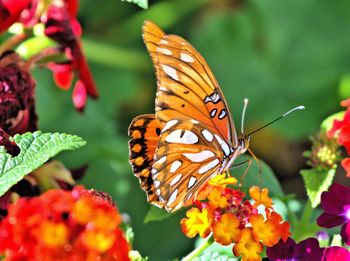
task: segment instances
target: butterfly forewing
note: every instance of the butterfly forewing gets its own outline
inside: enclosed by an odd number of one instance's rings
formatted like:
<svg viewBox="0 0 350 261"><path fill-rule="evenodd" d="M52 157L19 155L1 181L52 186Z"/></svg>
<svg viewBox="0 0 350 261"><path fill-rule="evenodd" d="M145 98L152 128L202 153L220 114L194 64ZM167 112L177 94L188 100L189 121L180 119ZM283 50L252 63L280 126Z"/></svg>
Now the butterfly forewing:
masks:
<svg viewBox="0 0 350 261"><path fill-rule="evenodd" d="M157 73L157 83L158 85L156 103L156 113L157 117L163 125L167 122L173 119L182 119L184 118L197 120L203 124L211 131L221 136L230 146L237 147L237 136L235 132L232 119L223 95L215 78L202 56L186 41L181 37L174 35L167 35L157 26L150 21L146 21L143 28L143 35L144 41L151 56Z"/></svg>
<svg viewBox="0 0 350 261"><path fill-rule="evenodd" d="M169 211L174 211L182 206L188 201L192 201L208 179L215 175L221 167L222 161L224 157L221 145L213 133L204 125L196 121L186 119L170 120L163 128L158 146L155 156L155 161L151 172L156 193L160 201L165 204L165 208Z"/></svg>

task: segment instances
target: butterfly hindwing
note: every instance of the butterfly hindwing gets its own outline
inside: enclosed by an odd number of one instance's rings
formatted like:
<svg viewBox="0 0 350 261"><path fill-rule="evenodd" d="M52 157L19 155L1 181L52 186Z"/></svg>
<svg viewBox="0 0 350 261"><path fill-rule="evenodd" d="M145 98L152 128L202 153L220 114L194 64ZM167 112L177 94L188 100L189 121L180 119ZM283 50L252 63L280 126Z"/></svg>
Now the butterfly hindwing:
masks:
<svg viewBox="0 0 350 261"><path fill-rule="evenodd" d="M223 95L213 74L204 59L187 41L180 37L175 35L166 35L160 28L150 21L145 21L143 28L143 38L154 64L156 71L158 88L156 102L156 113L157 117L163 125L172 119L178 119L185 118L197 120L205 125L209 130L218 134L233 147L237 147L237 137L234 128L232 119Z"/></svg>
<svg viewBox="0 0 350 261"><path fill-rule="evenodd" d="M148 114L144 115L141 115L135 118L130 125L128 134L130 138L129 145L129 160L132 166L134 174L137 176L140 182L140 187L146 191L148 201L152 203L161 207L164 205L160 202L158 202L158 198L154 191L153 180L151 175L151 171L154 161L154 157L155 151L158 145L161 130L161 126L159 122L156 118L154 114Z"/></svg>
<svg viewBox="0 0 350 261"><path fill-rule="evenodd" d="M194 120L182 119L180 120L171 120L163 128L155 155L155 161L151 172L156 193L160 201L164 203L167 211L174 211L194 199L207 180L216 175L220 168L224 157L222 148L215 134L211 133L205 125Z"/></svg>

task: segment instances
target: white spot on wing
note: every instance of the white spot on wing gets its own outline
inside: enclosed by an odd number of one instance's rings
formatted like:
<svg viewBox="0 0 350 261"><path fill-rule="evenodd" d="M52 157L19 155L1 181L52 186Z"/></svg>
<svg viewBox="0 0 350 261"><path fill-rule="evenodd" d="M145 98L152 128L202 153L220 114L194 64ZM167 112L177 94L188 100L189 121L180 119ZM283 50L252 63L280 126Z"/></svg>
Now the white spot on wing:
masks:
<svg viewBox="0 0 350 261"><path fill-rule="evenodd" d="M168 88L163 87L159 87L159 91L168 92L170 91L167 89Z"/></svg>
<svg viewBox="0 0 350 261"><path fill-rule="evenodd" d="M192 186L193 188L193 186L196 182L198 180L194 177L192 175L188 183L188 186L187 186L189 190Z"/></svg>
<svg viewBox="0 0 350 261"><path fill-rule="evenodd" d="M213 140L213 134L207 130L205 128L202 132L202 134L207 141L212 142Z"/></svg>
<svg viewBox="0 0 350 261"><path fill-rule="evenodd" d="M162 67L165 73L172 78L177 81L179 80L178 75L176 71L176 69L174 69L174 68L167 65L162 65Z"/></svg>
<svg viewBox="0 0 350 261"><path fill-rule="evenodd" d="M217 159L214 160L203 166L198 170L198 173L201 174L205 173L215 167L219 164L219 160Z"/></svg>
<svg viewBox="0 0 350 261"><path fill-rule="evenodd" d="M230 150L228 145L225 141L221 139L221 137L216 134L214 134L215 137L219 143L226 157L227 156L230 154Z"/></svg>
<svg viewBox="0 0 350 261"><path fill-rule="evenodd" d="M162 130L162 134L164 132L173 126L178 123L178 120L172 120L168 121Z"/></svg>
<svg viewBox="0 0 350 261"><path fill-rule="evenodd" d="M168 44L169 42L165 40L162 39L160 42L160 44Z"/></svg>
<svg viewBox="0 0 350 261"><path fill-rule="evenodd" d="M173 173L177 171L181 165L182 164L181 161L177 160L175 161L171 164L170 171L170 173Z"/></svg>
<svg viewBox="0 0 350 261"><path fill-rule="evenodd" d="M218 117L219 119L223 119L226 115L226 110L224 109L222 109Z"/></svg>
<svg viewBox="0 0 350 261"><path fill-rule="evenodd" d="M170 183L170 186L174 186L178 181L179 183L179 181L183 175L181 174L179 174L174 178L173 179Z"/></svg>
<svg viewBox="0 0 350 261"><path fill-rule="evenodd" d="M194 58L191 56L185 53L180 53L180 59L185 62L191 63L194 62Z"/></svg>
<svg viewBox="0 0 350 261"><path fill-rule="evenodd" d="M199 121L192 119L191 118L191 122L195 124L198 124L199 122Z"/></svg>
<svg viewBox="0 0 350 261"><path fill-rule="evenodd" d="M212 151L208 150L204 150L198 153L184 153L183 155L187 158L193 162L201 162L207 160L207 159L215 156L215 155Z"/></svg>
<svg viewBox="0 0 350 261"><path fill-rule="evenodd" d="M189 144L193 144L197 143L199 139L198 138L196 134L189 130L184 130L178 129L173 131L164 139L169 143Z"/></svg>
<svg viewBox="0 0 350 261"><path fill-rule="evenodd" d="M157 47L157 51L167 55L172 55L172 53L169 49Z"/></svg>
<svg viewBox="0 0 350 261"><path fill-rule="evenodd" d="M160 181L158 180L154 180L154 184L155 188L158 188L160 184Z"/></svg>
<svg viewBox="0 0 350 261"><path fill-rule="evenodd" d="M173 191L169 198L167 205L171 205L176 199L178 191L178 189L177 189Z"/></svg>
<svg viewBox="0 0 350 261"><path fill-rule="evenodd" d="M157 164L161 164L165 162L166 160L166 156L164 156L160 158L157 162Z"/></svg>

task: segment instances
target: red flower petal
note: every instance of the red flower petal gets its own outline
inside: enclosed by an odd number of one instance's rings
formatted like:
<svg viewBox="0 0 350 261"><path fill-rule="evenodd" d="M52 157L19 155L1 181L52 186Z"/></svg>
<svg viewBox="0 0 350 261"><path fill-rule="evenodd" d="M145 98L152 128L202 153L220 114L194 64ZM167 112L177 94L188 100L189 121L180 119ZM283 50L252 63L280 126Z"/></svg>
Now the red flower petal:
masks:
<svg viewBox="0 0 350 261"><path fill-rule="evenodd" d="M341 164L345 170L346 171L346 175L349 179L350 177L350 158L346 158L342 160Z"/></svg>
<svg viewBox="0 0 350 261"><path fill-rule="evenodd" d="M60 64L50 63L48 66L48 68L52 70L54 75L54 80L57 86L64 90L68 90L71 86L74 74L73 73L71 64Z"/></svg>
<svg viewBox="0 0 350 261"><path fill-rule="evenodd" d="M77 110L82 111L83 111L84 108L86 104L87 98L87 92L85 86L81 80L78 80L75 85L72 96L73 102L74 105Z"/></svg>
<svg viewBox="0 0 350 261"><path fill-rule="evenodd" d="M14 23L18 20L20 16L22 11L28 6L31 1L32 0L23 0L19 1L7 0L0 0L0 33L6 30L7 29Z"/></svg>

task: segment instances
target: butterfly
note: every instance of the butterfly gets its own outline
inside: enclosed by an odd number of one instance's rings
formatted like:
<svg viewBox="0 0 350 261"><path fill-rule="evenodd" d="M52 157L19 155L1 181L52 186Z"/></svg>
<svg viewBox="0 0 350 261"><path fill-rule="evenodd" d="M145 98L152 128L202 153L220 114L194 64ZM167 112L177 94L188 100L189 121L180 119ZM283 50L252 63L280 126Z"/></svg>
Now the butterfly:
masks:
<svg viewBox="0 0 350 261"><path fill-rule="evenodd" d="M143 27L143 39L154 65L157 78L157 89L155 105L155 114L145 114L134 118L129 127L129 159L134 173L139 179L141 188L146 192L148 202L166 210L171 213L184 206L190 205L196 198L209 179L228 170L238 156L248 149L250 136L237 137L233 120L222 92L214 76L203 57L185 40L179 36L165 34L157 25L150 21L145 21Z"/></svg>

